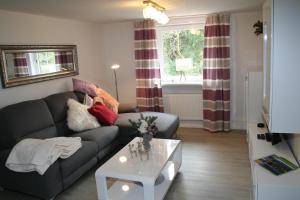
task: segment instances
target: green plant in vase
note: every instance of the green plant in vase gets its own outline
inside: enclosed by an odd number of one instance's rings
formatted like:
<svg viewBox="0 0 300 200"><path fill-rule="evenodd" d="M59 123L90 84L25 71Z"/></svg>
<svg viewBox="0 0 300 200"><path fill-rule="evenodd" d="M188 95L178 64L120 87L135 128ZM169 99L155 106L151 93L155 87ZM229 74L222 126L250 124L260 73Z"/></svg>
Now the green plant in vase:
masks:
<svg viewBox="0 0 300 200"><path fill-rule="evenodd" d="M142 137L143 141L144 148L145 150L149 150L151 147L150 142L154 136L156 136L158 132L158 129L155 122L157 120L157 116L144 116L141 112L140 117L137 122L136 122L130 119L129 120L130 123L132 127L136 132L138 136Z"/></svg>

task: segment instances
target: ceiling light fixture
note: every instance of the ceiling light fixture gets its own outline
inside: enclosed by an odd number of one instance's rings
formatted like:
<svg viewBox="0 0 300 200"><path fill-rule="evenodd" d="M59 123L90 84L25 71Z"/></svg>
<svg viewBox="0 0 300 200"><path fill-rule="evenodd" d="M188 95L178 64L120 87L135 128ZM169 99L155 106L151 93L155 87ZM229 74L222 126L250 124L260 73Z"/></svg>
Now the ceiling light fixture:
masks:
<svg viewBox="0 0 300 200"><path fill-rule="evenodd" d="M147 0L143 1L144 6L143 11L143 15L145 19L151 19L155 20L160 24L166 24L169 22L169 18L168 17L165 13L165 11L166 9L158 4L150 0Z"/></svg>

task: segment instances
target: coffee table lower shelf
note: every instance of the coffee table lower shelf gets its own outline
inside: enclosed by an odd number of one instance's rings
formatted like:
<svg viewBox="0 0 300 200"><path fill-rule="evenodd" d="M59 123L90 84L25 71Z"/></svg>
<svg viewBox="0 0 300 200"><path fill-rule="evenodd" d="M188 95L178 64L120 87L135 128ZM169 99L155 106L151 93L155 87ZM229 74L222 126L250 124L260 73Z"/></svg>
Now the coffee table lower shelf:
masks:
<svg viewBox="0 0 300 200"><path fill-rule="evenodd" d="M108 191L108 195L110 200L142 200L144 197L144 189L142 185L139 185L129 181L128 181L121 180L117 181L110 187ZM164 176L164 181L160 184L155 186L155 200L163 200L168 190L180 167L178 163L174 163L173 161L168 161L162 172Z"/></svg>

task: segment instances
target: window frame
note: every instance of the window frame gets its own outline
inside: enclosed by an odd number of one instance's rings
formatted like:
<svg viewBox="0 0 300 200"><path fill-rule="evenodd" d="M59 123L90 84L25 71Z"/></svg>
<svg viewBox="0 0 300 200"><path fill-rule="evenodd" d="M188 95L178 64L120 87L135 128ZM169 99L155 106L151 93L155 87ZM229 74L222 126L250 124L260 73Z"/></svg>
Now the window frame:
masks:
<svg viewBox="0 0 300 200"><path fill-rule="evenodd" d="M198 85L202 86L203 82L203 79L201 78L199 83L193 82L185 82L187 83L181 82L182 83L178 82L173 83L169 81L165 81L163 80L164 74L164 66L163 45L163 33L170 31L177 30L179 30L199 29L199 28L204 30L206 15L203 15L199 16L185 17L171 18L169 23L166 25L157 25L157 48L160 67L161 77L161 85L163 86L190 85Z"/></svg>

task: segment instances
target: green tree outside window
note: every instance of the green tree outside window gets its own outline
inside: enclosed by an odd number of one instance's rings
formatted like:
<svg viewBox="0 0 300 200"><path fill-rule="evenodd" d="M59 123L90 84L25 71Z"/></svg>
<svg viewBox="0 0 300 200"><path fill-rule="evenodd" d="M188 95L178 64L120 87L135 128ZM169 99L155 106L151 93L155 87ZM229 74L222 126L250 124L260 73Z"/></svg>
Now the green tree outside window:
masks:
<svg viewBox="0 0 300 200"><path fill-rule="evenodd" d="M195 30L178 30L170 31L163 33L163 44L164 66L164 73L169 76L178 76L182 72L176 71L176 59L191 58L193 64L192 68L190 68L184 71L185 75L190 76L199 76L202 74L203 60L204 36L204 31L200 29Z"/></svg>

